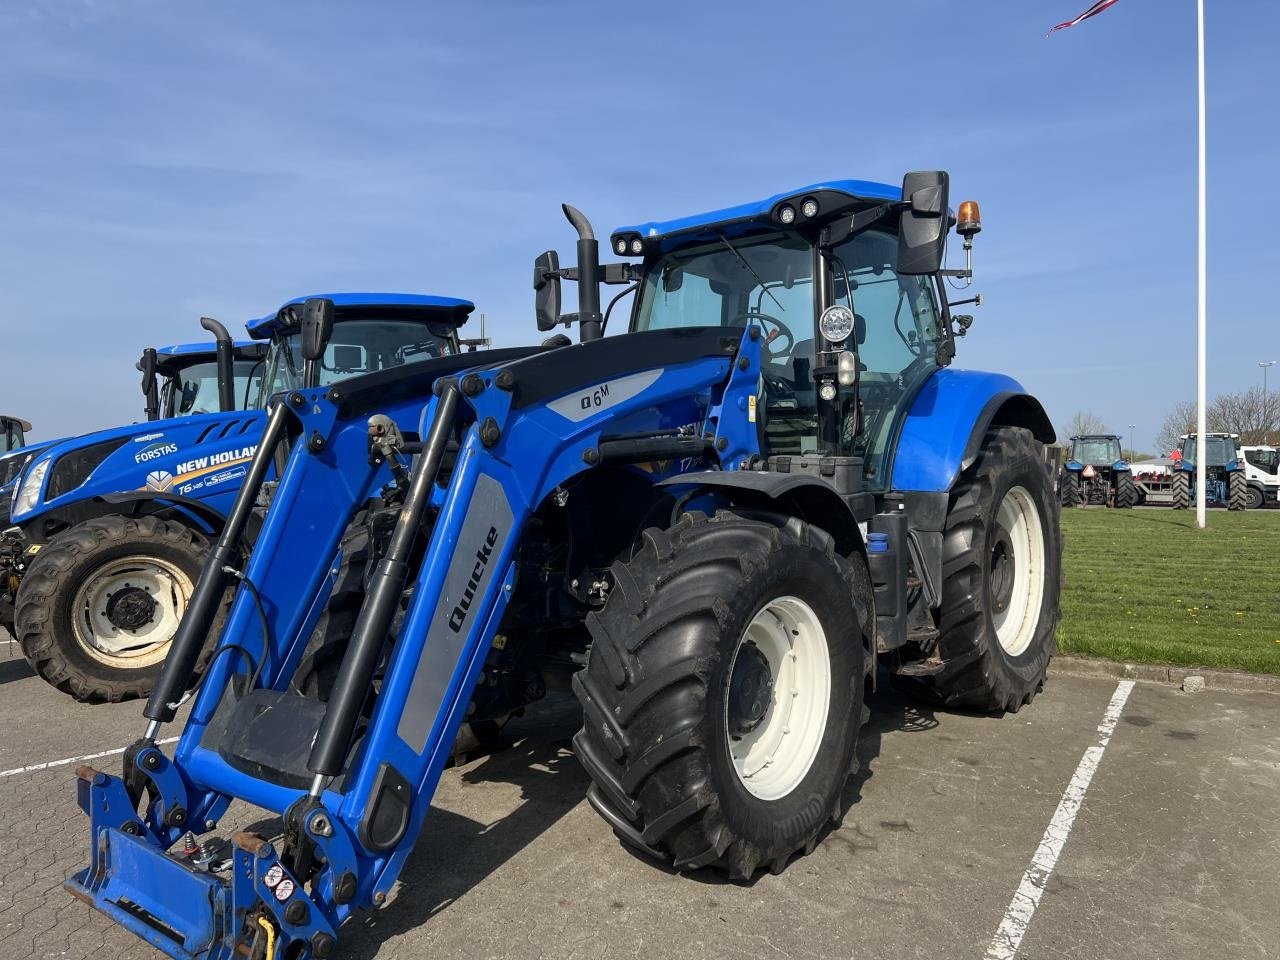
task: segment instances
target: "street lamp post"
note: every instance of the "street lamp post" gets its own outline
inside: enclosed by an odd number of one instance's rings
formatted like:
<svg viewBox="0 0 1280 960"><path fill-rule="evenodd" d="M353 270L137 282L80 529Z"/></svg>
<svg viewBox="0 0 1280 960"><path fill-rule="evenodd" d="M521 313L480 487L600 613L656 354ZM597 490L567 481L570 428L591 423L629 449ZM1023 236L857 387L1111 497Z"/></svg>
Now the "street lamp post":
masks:
<svg viewBox="0 0 1280 960"><path fill-rule="evenodd" d="M1133 424L1129 424L1128 426L1130 433L1130 459L1136 457L1136 448L1134 445L1134 431L1137 425Z"/></svg>
<svg viewBox="0 0 1280 960"><path fill-rule="evenodd" d="M1269 424L1268 415L1268 399L1267 376L1268 369L1276 363L1275 359L1272 361L1259 361L1258 366L1262 368L1263 374L1262 428L1263 432L1262 443L1268 443Z"/></svg>

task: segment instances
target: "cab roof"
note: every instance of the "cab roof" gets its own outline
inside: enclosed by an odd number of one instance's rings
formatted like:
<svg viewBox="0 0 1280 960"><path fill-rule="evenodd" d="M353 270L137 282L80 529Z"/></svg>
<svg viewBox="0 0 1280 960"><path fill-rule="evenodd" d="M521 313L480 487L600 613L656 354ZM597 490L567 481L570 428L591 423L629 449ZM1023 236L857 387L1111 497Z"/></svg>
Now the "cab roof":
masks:
<svg viewBox="0 0 1280 960"><path fill-rule="evenodd" d="M13 416L0 414L0 422L11 422L17 424L24 432L29 432L33 429L31 423L20 418Z"/></svg>
<svg viewBox="0 0 1280 960"><path fill-rule="evenodd" d="M289 300L273 313L249 321L246 325L250 336L259 340L268 338L274 333L297 325L297 320L290 316L291 309L300 307L310 298L325 298L333 301L335 308L335 320L340 322L345 315L368 310L376 310L403 318L417 317L424 321L441 321L461 326L475 307L471 301L449 297L419 294L379 292L341 292L310 294Z"/></svg>
<svg viewBox="0 0 1280 960"><path fill-rule="evenodd" d="M172 345L157 348L157 358L161 361L177 359L188 359L200 357L207 357L211 359L216 357L216 343L209 341ZM235 350L258 348L260 345L253 341L234 341L233 346Z"/></svg>
<svg viewBox="0 0 1280 960"><path fill-rule="evenodd" d="M638 234L644 238L657 238L709 228L753 221L769 222L771 212L782 201L815 193L842 194L850 200L887 201L902 201L902 187L879 182L856 180L831 180L800 187L759 200L735 206L665 221L652 221L620 227L613 232L614 238L621 234Z"/></svg>

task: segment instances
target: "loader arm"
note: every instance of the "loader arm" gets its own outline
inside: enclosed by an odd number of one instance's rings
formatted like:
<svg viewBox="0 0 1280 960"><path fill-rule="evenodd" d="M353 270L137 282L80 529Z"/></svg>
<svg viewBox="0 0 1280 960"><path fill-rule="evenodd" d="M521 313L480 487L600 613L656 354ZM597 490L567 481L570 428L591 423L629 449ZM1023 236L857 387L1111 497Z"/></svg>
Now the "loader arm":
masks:
<svg viewBox="0 0 1280 960"><path fill-rule="evenodd" d="M172 761L155 745L159 730L173 715L171 692L187 685L174 655L147 709L148 734L128 751L123 779L82 770L80 803L92 819L93 863L68 883L73 891L175 957L228 960L253 941L261 917L274 928L282 956L327 956L351 911L382 904L413 848L488 650L517 582L516 556L528 518L560 485L611 457L639 463L649 442L653 483L685 469L736 469L757 451L755 426L747 417L760 375L760 333L756 329L687 328L603 339L488 365L436 381L435 396L418 395L427 427L385 556L377 563L328 702L306 698L289 687L337 570L339 542L356 512L376 493L382 468L365 423L383 394L397 397L401 429L417 428L404 385L368 391L355 379L338 391L297 390L274 415L292 440L292 452L242 577L254 586L240 589ZM215 823L234 798L285 816L285 840L279 849L255 837L237 836L230 878L197 871L164 852L187 830ZM367 681L385 649L392 607L411 597L378 683ZM444 485L438 483L444 446L458 440L457 457ZM230 575L211 561L200 580L216 587ZM189 619L183 626L198 646L200 624ZM271 427L257 456L269 457ZM427 539L420 562L410 546ZM154 798L139 815L143 792ZM372 710L361 710L372 686Z"/></svg>

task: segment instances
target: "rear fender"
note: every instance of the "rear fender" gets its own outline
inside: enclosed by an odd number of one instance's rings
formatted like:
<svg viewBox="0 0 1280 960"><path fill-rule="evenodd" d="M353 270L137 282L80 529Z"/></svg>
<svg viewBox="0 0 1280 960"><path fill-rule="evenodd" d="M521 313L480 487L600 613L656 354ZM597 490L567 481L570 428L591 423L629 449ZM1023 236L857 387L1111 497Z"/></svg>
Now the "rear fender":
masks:
<svg viewBox="0 0 1280 960"><path fill-rule="evenodd" d="M1042 443L1053 443L1056 437L1052 424L1038 400L1028 394L1016 380L1006 375L982 372L944 369L933 374L916 396L903 424L893 462L892 488L899 491L949 491L960 473L975 461L987 431L996 426L1026 427Z"/></svg>

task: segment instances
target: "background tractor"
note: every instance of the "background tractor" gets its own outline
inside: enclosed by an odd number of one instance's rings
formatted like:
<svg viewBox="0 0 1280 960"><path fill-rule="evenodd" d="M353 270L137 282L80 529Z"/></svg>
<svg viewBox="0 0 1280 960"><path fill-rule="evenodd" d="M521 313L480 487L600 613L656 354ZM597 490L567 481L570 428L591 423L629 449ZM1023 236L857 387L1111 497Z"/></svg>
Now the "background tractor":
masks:
<svg viewBox="0 0 1280 960"><path fill-rule="evenodd" d="M1225 433L1210 433L1205 435L1206 461L1206 500L1226 506L1230 510L1245 510L1250 501L1250 494L1245 472L1245 462L1238 448L1238 435ZM1195 483L1197 448L1197 434L1182 436L1173 476L1173 505L1175 509L1186 509L1191 505Z"/></svg>
<svg viewBox="0 0 1280 960"><path fill-rule="evenodd" d="M1070 451L1059 477L1059 497L1063 507L1090 505L1130 508L1138 504L1139 494L1128 462L1123 459L1120 437L1113 435L1072 436Z"/></svg>
<svg viewBox="0 0 1280 960"><path fill-rule="evenodd" d="M149 410L184 415L92 433L51 445L29 462L13 500L11 525L0 542L0 563L15 612L14 632L27 659L44 679L80 700L99 701L144 696L149 692L191 595L210 542L217 535L245 477L266 419L260 405L266 395L305 384L326 385L349 377L457 352L456 332L473 308L467 300L409 294L330 294L329 341L324 356L303 360L301 332L307 298L298 298L248 325L251 337L267 343L265 357L256 359L261 343L236 351L223 325L206 318L201 323L217 337L216 413L194 413L196 408L212 401L204 364L186 367L184 351L145 353L140 363ZM244 391L256 378L265 382L246 409L241 409Z"/></svg>
<svg viewBox="0 0 1280 960"><path fill-rule="evenodd" d="M953 316L943 281L971 275L942 265L951 216L946 173L908 173L901 188L855 180L818 184L726 210L618 229L609 246L636 261L601 265L591 224L566 206L579 238L573 269L549 250L534 265L539 329L576 323L581 342L553 336L544 346L462 354L277 395L243 485L202 571L119 778L81 767L80 802L91 819L91 866L67 882L76 894L175 957L226 960L276 947L284 957L329 957L351 913L383 904L417 838L461 724L499 723L569 677L584 712L574 750L592 779L590 802L624 841L685 870L711 868L742 879L808 851L839 816L877 664L930 700L987 711L1017 711L1039 692L1055 645L1061 553L1057 504L1042 447L1054 434L1040 405L1007 376L949 369L957 334L972 321ZM279 843L240 833L202 868L165 853L187 831L210 832L234 798L283 817ZM600 307L600 281L636 286L628 329L612 336ZM272 466L286 447L288 459L246 559L243 544ZM190 690L196 701L171 754L157 740ZM962 204L957 220L966 248L979 227L976 204ZM560 315L561 281L578 282L578 312ZM211 637L218 643L199 682L194 679Z"/></svg>

